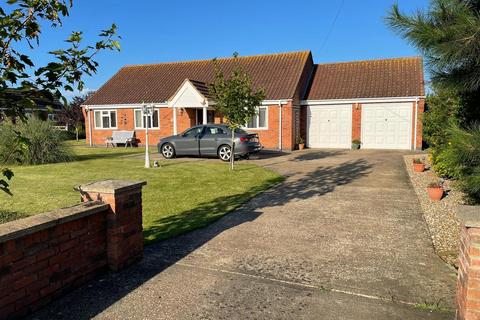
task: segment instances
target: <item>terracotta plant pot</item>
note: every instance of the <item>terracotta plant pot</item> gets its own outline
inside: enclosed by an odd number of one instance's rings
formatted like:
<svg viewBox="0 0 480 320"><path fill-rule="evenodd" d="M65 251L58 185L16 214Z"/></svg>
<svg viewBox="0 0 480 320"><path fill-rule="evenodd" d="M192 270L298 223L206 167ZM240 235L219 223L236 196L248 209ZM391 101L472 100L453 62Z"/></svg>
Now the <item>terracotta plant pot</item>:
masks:
<svg viewBox="0 0 480 320"><path fill-rule="evenodd" d="M431 200L438 201L442 199L444 192L443 188L439 187L429 187L428 186L427 191Z"/></svg>
<svg viewBox="0 0 480 320"><path fill-rule="evenodd" d="M298 148L299 150L303 150L305 146L304 144L298 144Z"/></svg>
<svg viewBox="0 0 480 320"><path fill-rule="evenodd" d="M413 167L415 172L423 172L425 169L425 164L423 163L413 163Z"/></svg>

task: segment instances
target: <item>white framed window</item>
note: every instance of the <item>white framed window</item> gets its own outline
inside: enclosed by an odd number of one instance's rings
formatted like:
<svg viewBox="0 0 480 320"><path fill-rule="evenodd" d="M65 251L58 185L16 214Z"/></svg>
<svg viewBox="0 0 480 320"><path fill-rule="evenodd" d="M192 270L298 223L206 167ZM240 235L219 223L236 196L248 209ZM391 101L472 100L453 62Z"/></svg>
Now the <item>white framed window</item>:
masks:
<svg viewBox="0 0 480 320"><path fill-rule="evenodd" d="M95 110L94 113L95 128L98 129L116 129L117 127L117 114L116 110Z"/></svg>
<svg viewBox="0 0 480 320"><path fill-rule="evenodd" d="M148 116L144 115L143 110L141 109L135 109L134 112L135 128L138 129L142 129L146 128L146 124L148 124L148 128L156 129L160 129L159 116L159 109L154 109L152 114Z"/></svg>
<svg viewBox="0 0 480 320"><path fill-rule="evenodd" d="M57 119L56 114L50 113L48 113L47 118L49 121L56 121Z"/></svg>
<svg viewBox="0 0 480 320"><path fill-rule="evenodd" d="M257 111L255 117L254 115L248 123L247 123L245 127L249 129L267 129L268 127L268 108L267 106L263 106L261 107L257 107Z"/></svg>

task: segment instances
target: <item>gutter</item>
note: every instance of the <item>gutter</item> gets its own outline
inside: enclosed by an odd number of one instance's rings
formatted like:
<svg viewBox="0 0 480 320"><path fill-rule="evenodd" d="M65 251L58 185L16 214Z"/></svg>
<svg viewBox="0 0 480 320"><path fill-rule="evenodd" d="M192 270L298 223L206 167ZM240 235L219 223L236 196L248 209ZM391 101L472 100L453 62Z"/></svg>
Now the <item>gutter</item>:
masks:
<svg viewBox="0 0 480 320"><path fill-rule="evenodd" d="M373 98L369 98L347 99L337 99L315 100L302 100L300 105L311 105L332 104L348 104L359 103L363 104L368 103L378 103L401 102L414 102L419 100L425 98L425 96L412 96L410 97L395 97Z"/></svg>

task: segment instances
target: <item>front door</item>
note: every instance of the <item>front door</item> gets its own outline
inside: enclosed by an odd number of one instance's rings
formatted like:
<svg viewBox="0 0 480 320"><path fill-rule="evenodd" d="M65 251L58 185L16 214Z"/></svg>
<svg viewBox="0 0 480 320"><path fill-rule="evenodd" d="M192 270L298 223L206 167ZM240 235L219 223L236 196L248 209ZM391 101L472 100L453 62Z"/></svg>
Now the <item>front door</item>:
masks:
<svg viewBox="0 0 480 320"><path fill-rule="evenodd" d="M203 123L203 110L201 109L196 109L196 125L202 125ZM207 123L210 124L214 123L214 110L207 110Z"/></svg>

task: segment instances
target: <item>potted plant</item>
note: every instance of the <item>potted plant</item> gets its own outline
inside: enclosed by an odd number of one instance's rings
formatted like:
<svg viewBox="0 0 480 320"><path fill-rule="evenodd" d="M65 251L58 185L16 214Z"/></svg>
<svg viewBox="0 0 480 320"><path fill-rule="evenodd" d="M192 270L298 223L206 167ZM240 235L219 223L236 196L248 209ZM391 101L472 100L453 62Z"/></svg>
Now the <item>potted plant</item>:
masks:
<svg viewBox="0 0 480 320"><path fill-rule="evenodd" d="M425 169L425 164L423 160L423 159L418 158L414 158L413 161L413 167L415 172L423 172Z"/></svg>
<svg viewBox="0 0 480 320"><path fill-rule="evenodd" d="M361 141L357 139L356 139L352 141L352 148L353 150L357 150L360 149L361 145Z"/></svg>
<svg viewBox="0 0 480 320"><path fill-rule="evenodd" d="M303 150L305 146L304 140L301 136L298 141L298 148L299 150Z"/></svg>
<svg viewBox="0 0 480 320"><path fill-rule="evenodd" d="M444 193L443 184L441 181L436 181L438 182L432 182L428 185L427 190L429 196L431 200L438 201L442 199Z"/></svg>

